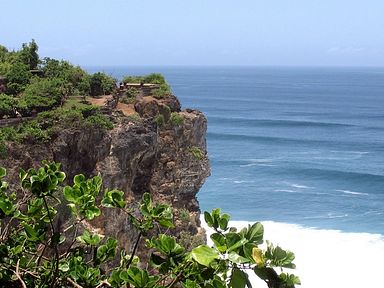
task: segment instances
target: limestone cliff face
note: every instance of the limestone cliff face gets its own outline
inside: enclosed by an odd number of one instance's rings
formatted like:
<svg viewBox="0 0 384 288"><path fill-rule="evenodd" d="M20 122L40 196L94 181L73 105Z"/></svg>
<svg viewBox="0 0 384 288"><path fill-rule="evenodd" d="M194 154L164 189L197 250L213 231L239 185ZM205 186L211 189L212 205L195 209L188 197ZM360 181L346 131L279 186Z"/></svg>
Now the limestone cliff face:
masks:
<svg viewBox="0 0 384 288"><path fill-rule="evenodd" d="M126 198L131 204L139 200L144 192L150 192L155 200L171 204L175 209L176 235L182 231L188 231L192 236L201 233L200 228L199 216L200 212L196 194L210 173L208 159L206 155L206 143L205 138L207 123L205 116L199 111L192 110L180 111L180 105L177 99L172 97L162 100L146 97L136 104L136 111L141 115L139 120L133 121L126 117L118 121L114 129L109 131L97 130L84 130L70 129L61 131L51 143L44 145L13 145L9 147L9 155L7 159L0 161L0 165L7 168L10 176L17 182L17 167L27 168L39 165L40 161L44 159L60 162L70 182L74 175L81 173L90 176L100 173L103 177L104 187L120 189L125 192ZM123 247L130 250L133 240L136 236L129 224L125 215L120 215L118 211L107 209L100 218L89 224L99 229L104 233L113 237L117 237ZM171 113L176 113L183 118L182 123L174 124L169 120ZM165 123L161 126L157 125L153 119L160 113L165 117ZM200 151L201 155L194 154L193 149Z"/></svg>

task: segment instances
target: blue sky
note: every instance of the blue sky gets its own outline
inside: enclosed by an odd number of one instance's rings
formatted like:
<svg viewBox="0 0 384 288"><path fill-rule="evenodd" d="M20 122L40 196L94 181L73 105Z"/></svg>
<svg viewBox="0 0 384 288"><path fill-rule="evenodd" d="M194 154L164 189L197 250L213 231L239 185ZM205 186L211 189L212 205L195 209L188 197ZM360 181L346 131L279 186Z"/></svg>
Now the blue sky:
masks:
<svg viewBox="0 0 384 288"><path fill-rule="evenodd" d="M0 0L0 44L12 49L17 49L23 42L27 42L34 38L40 47L40 55L67 60L80 65L281 65L306 66L319 65L340 66L384 66L384 39L382 32L384 25L384 0L378 0L225 0L194 0L190 1L174 0L104 0L67 0L63 1L49 0Z"/></svg>

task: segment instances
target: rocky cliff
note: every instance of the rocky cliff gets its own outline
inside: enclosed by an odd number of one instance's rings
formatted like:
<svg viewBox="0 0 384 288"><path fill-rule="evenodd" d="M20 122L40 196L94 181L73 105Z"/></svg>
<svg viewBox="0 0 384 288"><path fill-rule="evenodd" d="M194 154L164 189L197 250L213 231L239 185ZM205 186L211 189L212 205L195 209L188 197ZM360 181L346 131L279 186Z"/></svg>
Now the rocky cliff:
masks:
<svg viewBox="0 0 384 288"><path fill-rule="evenodd" d="M29 145L17 144L8 145L8 157L0 160L0 166L6 167L12 183L17 181L18 167L26 169L33 166L38 166L42 160L47 159L62 163L62 169L66 172L68 181L75 175L81 173L90 176L101 173L105 187L119 189L125 192L126 199L132 203L139 200L144 192L150 192L154 200L171 204L175 209L176 234L190 235L191 239L186 241L193 241L193 235L204 235L200 227L199 216L200 212L196 194L208 176L210 172L206 149L205 135L207 126L206 118L200 111L190 110L181 111L179 102L174 96L159 100L151 97L145 97L135 104L135 109L140 117L134 117L114 116L115 126L112 130L107 131L103 130L65 129L59 132L49 144ZM104 211L103 216L89 224L106 234L117 238L121 246L130 251L135 234L132 230L125 216L113 211ZM156 123L155 119L160 115L164 121ZM172 117L177 117L183 121L172 121Z"/></svg>

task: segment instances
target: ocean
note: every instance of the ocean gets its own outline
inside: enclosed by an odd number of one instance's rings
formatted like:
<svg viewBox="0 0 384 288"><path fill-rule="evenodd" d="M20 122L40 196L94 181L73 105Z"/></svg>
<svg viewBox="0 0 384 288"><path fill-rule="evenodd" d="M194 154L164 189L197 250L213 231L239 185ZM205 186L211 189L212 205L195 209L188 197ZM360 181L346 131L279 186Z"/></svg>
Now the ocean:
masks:
<svg viewBox="0 0 384 288"><path fill-rule="evenodd" d="M208 117L207 144L213 173L198 194L202 211L219 207L225 212L231 214L235 226L261 220L265 226L265 237L296 253L297 274L302 278L303 287L384 287L380 280L384 249L384 68L268 67L93 67L90 71L101 70L117 78L130 74L139 75L154 72L163 73L184 107L199 109Z"/></svg>

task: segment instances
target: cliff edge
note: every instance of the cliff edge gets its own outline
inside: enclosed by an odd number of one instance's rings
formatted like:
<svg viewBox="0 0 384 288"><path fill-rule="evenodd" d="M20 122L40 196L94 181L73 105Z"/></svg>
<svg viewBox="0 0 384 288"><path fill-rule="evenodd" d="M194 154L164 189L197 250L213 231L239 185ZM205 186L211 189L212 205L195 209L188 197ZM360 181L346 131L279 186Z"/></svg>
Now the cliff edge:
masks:
<svg viewBox="0 0 384 288"><path fill-rule="evenodd" d="M114 110L110 117L114 122L113 130L74 128L62 129L46 144L7 144L8 154L7 159L0 159L0 166L7 168L9 182L18 183L18 168L26 169L40 165L42 160L51 160L62 163L62 169L67 175L67 181L71 182L74 175L81 173L90 176L101 174L105 188L114 188L124 191L126 200L131 203L137 202L144 192L150 192L155 201L168 203L175 208L175 235L187 242L196 241L196 237L205 238L204 233L200 226L199 216L200 212L196 195L210 173L205 140L207 121L204 115L199 111L187 109L182 111L178 100L174 95L161 99L144 97L135 103L134 108L136 112L134 116L126 116ZM103 211L103 216L88 224L103 233L117 238L121 246L129 251L136 236L125 215L120 215L118 210L110 209Z"/></svg>

